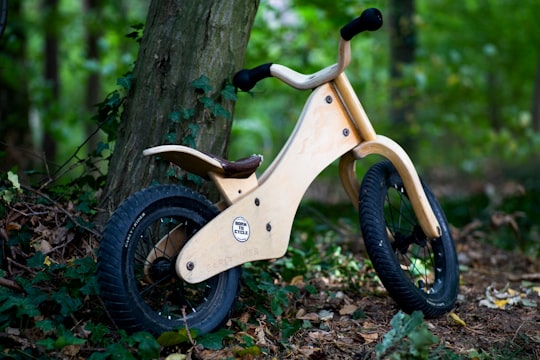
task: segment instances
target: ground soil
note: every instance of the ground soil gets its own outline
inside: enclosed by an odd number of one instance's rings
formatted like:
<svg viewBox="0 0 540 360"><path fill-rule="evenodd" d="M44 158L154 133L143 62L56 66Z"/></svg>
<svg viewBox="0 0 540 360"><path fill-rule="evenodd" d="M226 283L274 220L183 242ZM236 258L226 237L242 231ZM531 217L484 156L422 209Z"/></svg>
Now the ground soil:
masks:
<svg viewBox="0 0 540 360"><path fill-rule="evenodd" d="M446 352L439 351L440 358L452 358L451 353L465 359L540 359L540 293L540 262L518 253L503 251L487 244L484 234L473 223L460 229L453 229L461 267L460 294L452 316L426 320L428 328L440 340L432 349L443 348ZM340 284L325 278L305 279L317 289L316 293L306 294L295 300L287 311L290 321L297 319L308 320L313 326L298 331L284 344L281 336L261 313L249 308L237 308L227 326L234 334L227 338L222 349L210 350L188 345L180 349L165 349L162 358L180 351L193 359L259 358L282 359L376 359L375 348L391 328L390 322L399 309L380 284L375 283L361 291L340 288ZM61 238L61 243L51 250L56 260L68 261L74 257L91 255L98 244L98 234L88 233L79 240L72 236L57 236L66 221L74 218L73 206L46 206L28 202L15 205L6 218L1 220L2 238L7 238L6 229L24 225L32 227L35 238L32 242L44 244L46 239ZM504 306L504 300L498 304L501 308L492 308L481 305L490 289L526 300L511 306ZM13 272L7 272L2 286L15 286L5 282L21 274L32 274L31 269L11 266ZM257 351L246 351L246 339L250 339L255 347L262 350L262 354L256 355ZM240 296L240 304L250 303L244 298L251 295L243 289ZM16 338L14 344L27 344L28 340ZM92 349L80 349L79 358L83 354L90 354ZM82 323L99 319L79 319ZM301 280L295 284L300 288L304 285ZM360 312L361 316L352 316Z"/></svg>
<svg viewBox="0 0 540 360"><path fill-rule="evenodd" d="M439 340L432 350L432 358L495 359L540 359L540 259L527 257L518 252L504 251L489 244L489 235L481 230L483 226L477 219L464 227L451 229L457 247L461 273L460 293L453 314L441 318L426 320L429 329ZM334 315L321 321L312 321L315 327L298 332L287 346L279 345L280 339L274 334L260 335L262 331L257 325L247 331L269 353L261 358L296 359L376 359L375 348L391 328L390 321L399 310L394 302L387 294L383 287L370 289L366 292L344 291L342 298L324 296L335 290L336 284L320 279L316 283L321 295L306 297L296 306L297 317L315 320L322 310ZM235 356L238 345L233 343L228 347L216 352L203 351L202 358L217 359ZM495 309L484 305L498 300L494 296L497 291L502 299L506 295L518 296L526 300L515 305L504 305L505 299ZM349 314L356 310L363 311L363 316L355 321ZM326 194L323 200L328 200L329 189L325 186L323 190L314 192ZM467 185L462 192L468 193L472 190ZM342 194L336 194L337 200L344 200ZM434 351L440 346L447 351ZM439 197L441 191L435 189Z"/></svg>
<svg viewBox="0 0 540 360"><path fill-rule="evenodd" d="M451 358L452 353L466 359L540 359L540 295L537 287L533 292L531 283L540 284L540 266L538 262L521 255L502 251L474 238L474 233L457 233L456 237L462 271L459 297L453 313L456 317L449 316L427 320L428 328L440 340L435 347L444 347L445 351L437 351L437 358ZM253 326L246 331L269 353L259 358L301 359L376 359L375 347L391 328L390 321L398 310L392 299L382 290L375 294L359 294L345 291L342 297L316 296L305 299L298 306L298 316L305 318L313 317L315 326L297 333L287 346L280 345L272 334L261 334L260 326ZM502 293L516 291L523 298L536 302L537 306L514 305L503 308L490 308L480 304L489 289L497 289ZM233 344L219 351L202 350L200 357L207 359L219 359L238 356L238 345ZM332 314L329 319L317 322L317 315L324 309ZM363 316L357 320L351 319L350 312L356 309L363 311ZM317 287L323 289L325 285L322 279Z"/></svg>

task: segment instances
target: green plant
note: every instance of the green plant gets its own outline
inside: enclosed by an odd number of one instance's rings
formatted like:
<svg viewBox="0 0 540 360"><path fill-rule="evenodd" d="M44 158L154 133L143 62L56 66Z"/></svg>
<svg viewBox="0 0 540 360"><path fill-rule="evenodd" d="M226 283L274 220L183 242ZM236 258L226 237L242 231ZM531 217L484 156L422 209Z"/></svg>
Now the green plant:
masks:
<svg viewBox="0 0 540 360"><path fill-rule="evenodd" d="M19 180L16 169L13 169L4 174L0 178L0 207L2 202L8 204L10 204L22 191L21 184L20 186Z"/></svg>
<svg viewBox="0 0 540 360"><path fill-rule="evenodd" d="M123 109L123 105L132 82L132 72L130 71L117 79L117 85L121 87L109 93L101 103L97 104L98 110L97 114L93 116L93 120L99 124L100 129L106 133L107 137L107 142L110 143L116 140L117 130L120 123L120 119Z"/></svg>
<svg viewBox="0 0 540 360"><path fill-rule="evenodd" d="M438 343L439 339L432 334L427 327L427 325L423 320L422 312L415 311L410 316L400 311L395 315L391 321L392 328L384 337L382 342L376 346L376 351L377 359L393 359L398 360L413 359L417 360L429 358L431 346Z"/></svg>
<svg viewBox="0 0 540 360"><path fill-rule="evenodd" d="M147 360L160 358L159 357L161 349L160 345L151 334L144 332L138 332L128 336L125 332L121 331L120 330L121 340L117 342L111 342L103 351L97 352L93 352L88 359L93 360L120 359L134 360L136 359Z"/></svg>

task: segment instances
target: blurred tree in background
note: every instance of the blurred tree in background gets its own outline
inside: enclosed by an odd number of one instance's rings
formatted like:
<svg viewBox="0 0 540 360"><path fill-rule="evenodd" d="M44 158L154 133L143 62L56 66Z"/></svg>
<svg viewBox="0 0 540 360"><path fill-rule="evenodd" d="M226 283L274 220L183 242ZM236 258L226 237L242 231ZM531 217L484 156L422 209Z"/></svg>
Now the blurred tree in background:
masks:
<svg viewBox="0 0 540 360"><path fill-rule="evenodd" d="M126 1L108 2L97 0L78 1L54 0L25 2L10 0L9 5L9 14L6 28L0 43L0 162L3 172L17 165L22 176L25 172L50 171L49 175L33 177L34 182L53 175L96 128L96 123L91 118L96 112L96 105L105 98L105 94L115 89L117 78L131 70L136 55L137 43L124 37L132 30L130 26L144 22L148 1Z"/></svg>
<svg viewBox="0 0 540 360"><path fill-rule="evenodd" d="M540 154L539 117L540 71L540 29L535 16L540 12L540 3L536 1L467 0L459 3L447 0L381 1L266 0L261 2L254 24L246 56L246 68L269 62L283 63L305 73L311 73L335 62L339 28L366 8L373 6L380 8L385 16L385 24L380 31L359 36L353 40L353 61L347 72L377 131L396 139L406 147L421 172L429 174L434 170L456 179L479 178L488 181L494 176L532 172ZM150 1L130 0L111 2L92 0L77 2L62 0L23 2L11 0L8 26L0 42L0 155L2 172L18 165L20 175L27 174L28 181L52 180L95 152L108 157L114 146L114 135L122 112L129 79L138 51L138 42L125 37L140 39ZM285 141L309 93L296 91L274 79L267 79L258 85L251 95L238 93L229 157L236 158L255 152L271 159ZM396 35L406 24L413 35L408 51L396 46ZM93 170L102 184L108 168L104 163ZM103 130L86 143L85 139L97 129L96 119ZM395 120L406 113L406 127L397 126ZM70 177L78 177L82 171L78 169ZM398 6L406 3L410 5L407 10Z"/></svg>

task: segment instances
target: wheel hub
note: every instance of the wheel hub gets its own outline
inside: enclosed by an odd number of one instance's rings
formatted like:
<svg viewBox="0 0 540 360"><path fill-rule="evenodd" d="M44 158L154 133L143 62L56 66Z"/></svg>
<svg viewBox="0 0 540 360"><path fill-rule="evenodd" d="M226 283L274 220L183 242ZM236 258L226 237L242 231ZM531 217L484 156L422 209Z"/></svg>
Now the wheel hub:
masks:
<svg viewBox="0 0 540 360"><path fill-rule="evenodd" d="M415 225L410 235L405 235L400 232L398 232L394 235L395 241L393 245L394 250L398 250L401 254L405 254L408 250L410 245L415 244L419 245L421 247L425 247L427 244L427 239L420 226Z"/></svg>
<svg viewBox="0 0 540 360"><path fill-rule="evenodd" d="M174 263L169 258L159 257L151 264L149 274L154 283L159 283L170 278L174 273Z"/></svg>

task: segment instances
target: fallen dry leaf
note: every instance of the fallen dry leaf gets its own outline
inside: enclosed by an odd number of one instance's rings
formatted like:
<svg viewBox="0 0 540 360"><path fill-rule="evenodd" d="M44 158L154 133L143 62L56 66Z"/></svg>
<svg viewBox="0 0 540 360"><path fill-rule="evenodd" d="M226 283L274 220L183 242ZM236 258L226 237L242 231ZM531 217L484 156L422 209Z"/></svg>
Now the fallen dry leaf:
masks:
<svg viewBox="0 0 540 360"><path fill-rule="evenodd" d="M342 315L349 315L354 313L358 308L357 306L350 304L346 304L348 305L344 305L339 311L339 314Z"/></svg>
<svg viewBox="0 0 540 360"><path fill-rule="evenodd" d="M374 332L372 333L360 333L360 336L364 339L366 344L370 343L375 342L378 340L378 333Z"/></svg>
<svg viewBox="0 0 540 360"><path fill-rule="evenodd" d="M459 316L452 312L448 314L448 316L449 322L454 325L462 326L466 326L466 324Z"/></svg>

